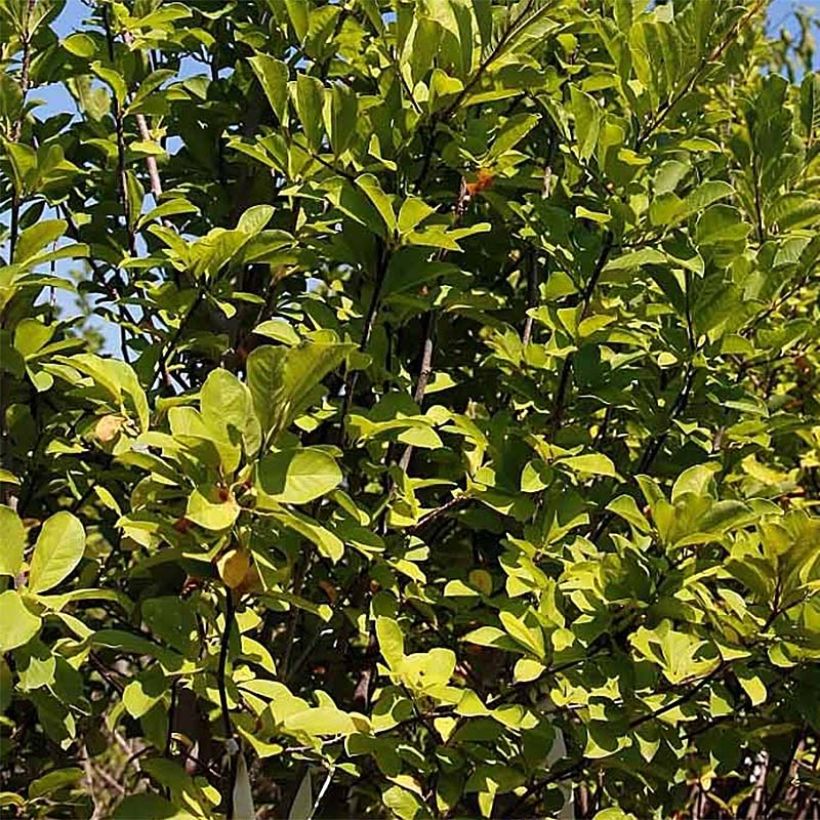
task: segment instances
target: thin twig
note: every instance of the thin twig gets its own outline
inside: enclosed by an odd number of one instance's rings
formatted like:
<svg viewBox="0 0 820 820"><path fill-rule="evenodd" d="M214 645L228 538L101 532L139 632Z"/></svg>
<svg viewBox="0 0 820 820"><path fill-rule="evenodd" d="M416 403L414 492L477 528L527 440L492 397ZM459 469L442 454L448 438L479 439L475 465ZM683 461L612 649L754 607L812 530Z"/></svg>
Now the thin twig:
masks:
<svg viewBox="0 0 820 820"><path fill-rule="evenodd" d="M359 352L366 352L373 332L380 304L381 295L388 267L390 254L387 243L380 240L377 264L373 290L365 319L363 331L359 346ZM339 434L339 443L344 442L344 423L352 404L360 370L354 370L349 373L345 379L343 400Z"/></svg>
<svg viewBox="0 0 820 820"><path fill-rule="evenodd" d="M783 764L779 777L771 794L765 802L764 816L768 818L772 817L773 813L776 809L787 782L794 777L795 763L805 742L806 728L805 723L803 728L796 734L791 748L789 754Z"/></svg>
<svg viewBox="0 0 820 820"><path fill-rule="evenodd" d="M150 188L157 204L163 192L160 176L155 156L147 155L145 161L150 183ZM138 112L135 117L142 141L151 142L152 138L145 116ZM133 48L134 38L129 31L123 31L122 35L124 41L129 48Z"/></svg>
<svg viewBox="0 0 820 820"><path fill-rule="evenodd" d="M535 250L530 246L527 255L527 305L526 316L524 326L522 333L522 345L526 347L529 343L531 338L534 319L530 313L538 304L538 279L537 260Z"/></svg>
<svg viewBox="0 0 820 820"><path fill-rule="evenodd" d="M467 504L471 500L469 495L459 495L449 500L440 506L423 516L414 526L409 529L409 533L414 535L441 517L458 509Z"/></svg>
<svg viewBox="0 0 820 820"><path fill-rule="evenodd" d="M25 99L30 86L31 46L32 33L28 30L34 8L37 0L28 0L23 19L23 29L21 36L22 53L20 75L20 89L22 98L21 105L21 111L12 128L11 135L11 142L18 142L22 133L22 129L25 116Z"/></svg>
<svg viewBox="0 0 820 820"><path fill-rule="evenodd" d="M318 810L319 806L329 787L334 774L335 769L331 766L316 798L309 814L307 820L312 820Z"/></svg>
<svg viewBox="0 0 820 820"><path fill-rule="evenodd" d="M432 371L432 363L434 348L434 337L436 325L436 311L431 310L426 314L424 337L422 348L422 357L413 398L416 403L421 406ZM414 447L408 444L399 462L400 469L407 472Z"/></svg>
<svg viewBox="0 0 820 820"><path fill-rule="evenodd" d="M13 125L10 136L12 142L19 142L25 117L25 101L30 86L31 40L31 33L28 29L29 24L36 0L28 0L24 17L23 28L21 35L22 52L20 78L21 106L20 113ZM9 263L13 260L19 232L19 213L21 205L20 197L15 182L12 186L9 244Z"/></svg>

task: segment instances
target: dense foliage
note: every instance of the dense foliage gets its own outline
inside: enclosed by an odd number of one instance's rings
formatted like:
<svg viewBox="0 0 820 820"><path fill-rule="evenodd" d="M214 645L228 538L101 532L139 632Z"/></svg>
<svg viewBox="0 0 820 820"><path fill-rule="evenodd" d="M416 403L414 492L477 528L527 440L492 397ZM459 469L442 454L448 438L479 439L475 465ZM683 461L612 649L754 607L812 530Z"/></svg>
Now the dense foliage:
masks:
<svg viewBox="0 0 820 820"><path fill-rule="evenodd" d="M447 817L817 817L820 749L819 371L820 76L812 73L808 18L802 42L767 41L763 0L339 0L94 0L70 37L53 32L62 0L0 0L0 202L5 219L0 277L3 471L0 516L0 691L3 812L29 817L237 817ZM66 318L53 294L74 282L96 325L117 328L104 353L83 320ZM77 113L44 113L37 87L55 82L73 97Z"/></svg>

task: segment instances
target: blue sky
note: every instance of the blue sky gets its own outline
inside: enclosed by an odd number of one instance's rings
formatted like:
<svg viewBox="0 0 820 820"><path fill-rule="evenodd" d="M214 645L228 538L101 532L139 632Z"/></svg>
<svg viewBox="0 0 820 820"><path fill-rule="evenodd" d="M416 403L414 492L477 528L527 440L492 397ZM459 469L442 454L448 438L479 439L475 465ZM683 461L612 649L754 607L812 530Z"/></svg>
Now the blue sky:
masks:
<svg viewBox="0 0 820 820"><path fill-rule="evenodd" d="M56 84L37 88L31 96L43 101L44 105L37 113L43 118L64 111L76 111L74 101L63 86ZM82 4L82 0L67 0L64 10L55 22L54 27L59 37L64 37L80 27L84 18L88 17L88 8ZM815 8L815 2L799 2L799 0L773 0L770 9L770 24L773 30L777 30L785 24L794 30L793 12L795 8ZM109 352L116 352L119 346L119 338L115 328L109 326L100 320L94 322L105 338L106 347ZM57 300L63 309L63 317L67 318L77 313L72 295L60 291ZM58 272L66 275L71 266L69 261ZM814 59L815 69L820 65L820 53L815 52ZM711 0L699 0L704 3Z"/></svg>

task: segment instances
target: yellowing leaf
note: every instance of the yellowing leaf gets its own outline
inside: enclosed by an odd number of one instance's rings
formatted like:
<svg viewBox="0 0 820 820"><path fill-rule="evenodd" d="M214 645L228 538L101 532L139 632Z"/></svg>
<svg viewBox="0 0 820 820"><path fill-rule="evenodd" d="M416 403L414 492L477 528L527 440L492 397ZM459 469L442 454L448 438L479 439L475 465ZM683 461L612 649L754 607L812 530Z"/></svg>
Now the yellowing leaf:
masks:
<svg viewBox="0 0 820 820"><path fill-rule="evenodd" d="M250 568L250 558L247 550L239 548L233 548L222 554L217 561L217 567L220 577L227 587L234 589L240 586L244 580Z"/></svg>
<svg viewBox="0 0 820 820"><path fill-rule="evenodd" d="M98 440L105 443L112 441L116 438L125 421L121 416L108 414L99 419L95 427L95 435Z"/></svg>

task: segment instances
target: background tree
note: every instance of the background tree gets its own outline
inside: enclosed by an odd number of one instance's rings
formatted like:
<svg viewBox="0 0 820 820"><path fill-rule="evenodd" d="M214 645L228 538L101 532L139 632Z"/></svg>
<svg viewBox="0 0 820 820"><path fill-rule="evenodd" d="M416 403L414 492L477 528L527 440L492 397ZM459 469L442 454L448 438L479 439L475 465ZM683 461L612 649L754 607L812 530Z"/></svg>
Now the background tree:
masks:
<svg viewBox="0 0 820 820"><path fill-rule="evenodd" d="M0 1L3 260L0 279L3 456L0 565L1 802L20 816L437 817L811 817L818 813L820 598L818 323L820 76L812 72L808 17L799 44L767 40L763 0L680 0L649 5L629 0L293 0L92 2L74 34L56 37L60 0ZM82 260L81 298L117 335L102 354L52 307L51 288L71 288L64 260ZM55 82L74 97L77 114L43 116L36 92Z"/></svg>

